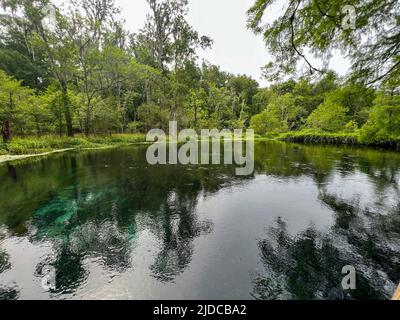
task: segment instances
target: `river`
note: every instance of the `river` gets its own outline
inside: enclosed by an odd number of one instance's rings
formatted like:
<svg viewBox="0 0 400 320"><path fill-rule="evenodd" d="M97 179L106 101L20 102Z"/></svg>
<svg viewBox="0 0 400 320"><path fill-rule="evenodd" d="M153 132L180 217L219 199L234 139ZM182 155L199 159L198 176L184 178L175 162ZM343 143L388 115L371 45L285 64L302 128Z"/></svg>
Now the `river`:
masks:
<svg viewBox="0 0 400 320"><path fill-rule="evenodd" d="M151 166L145 161L146 145L104 150L64 153L15 164L3 164L0 168L0 299L390 299L400 280L400 153L339 147L297 145L271 141L255 143L255 173L247 177L237 177L233 166ZM344 266L354 267L357 277L356 290L344 290L342 285ZM42 281L50 277L54 283L48 287Z"/></svg>

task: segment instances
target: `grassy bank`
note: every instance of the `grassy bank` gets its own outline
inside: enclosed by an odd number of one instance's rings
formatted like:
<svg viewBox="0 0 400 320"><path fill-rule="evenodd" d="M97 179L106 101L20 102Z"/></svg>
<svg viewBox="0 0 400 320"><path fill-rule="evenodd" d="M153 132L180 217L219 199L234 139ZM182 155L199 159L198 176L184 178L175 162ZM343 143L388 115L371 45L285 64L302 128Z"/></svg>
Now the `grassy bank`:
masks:
<svg viewBox="0 0 400 320"><path fill-rule="evenodd" d="M82 149L99 148L134 144L147 142L145 134L115 134L106 136L76 136L72 138L66 137L49 136L37 137L16 137L8 144L0 143L0 156L36 155L60 150L73 149L77 150ZM288 142L310 144L346 145L357 146L366 146L381 147L387 149L391 149L400 150L400 138L387 141L376 141L364 142L358 133L330 133L312 130L303 130L294 132L270 135L266 137L262 136L255 136L256 141L260 140L271 139L280 140Z"/></svg>
<svg viewBox="0 0 400 320"><path fill-rule="evenodd" d="M304 130L302 131L292 132L280 134L277 139L288 142L298 143L313 144L345 145L358 146L364 146L379 147L387 149L400 150L400 138L394 138L390 140L381 140L367 141L363 140L358 132L350 133L331 133L319 131L311 130Z"/></svg>
<svg viewBox="0 0 400 320"><path fill-rule="evenodd" d="M97 148L115 146L126 145L145 142L145 135L139 134L114 134L116 135L102 136L92 136L88 137L82 136L76 136L72 138L68 137L45 136L41 137L16 137L8 144L0 143L0 155L16 155L39 154L50 152L57 150L70 149L78 149Z"/></svg>

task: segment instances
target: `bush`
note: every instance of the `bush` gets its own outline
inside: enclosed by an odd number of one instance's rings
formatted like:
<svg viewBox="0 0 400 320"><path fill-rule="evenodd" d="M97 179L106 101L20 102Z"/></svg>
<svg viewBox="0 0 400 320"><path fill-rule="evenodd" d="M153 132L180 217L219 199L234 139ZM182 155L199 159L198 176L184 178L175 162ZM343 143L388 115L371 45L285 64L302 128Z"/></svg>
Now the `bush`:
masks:
<svg viewBox="0 0 400 320"><path fill-rule="evenodd" d="M320 144L331 144L338 145L342 144L351 145L358 145L362 143L360 143L358 133L331 133L313 130L302 130L304 131L286 133L281 135L279 139L289 142L301 143Z"/></svg>
<svg viewBox="0 0 400 320"><path fill-rule="evenodd" d="M361 133L361 138L363 142L370 143L374 143L388 141L398 140L400 137L400 105L398 106L375 106L372 110L370 117L366 125L362 128Z"/></svg>
<svg viewBox="0 0 400 320"><path fill-rule="evenodd" d="M323 103L308 117L307 122L307 127L311 128L329 132L338 132L343 130L345 125L348 120L346 115L349 109L336 104L327 103Z"/></svg>
<svg viewBox="0 0 400 320"><path fill-rule="evenodd" d="M344 133L353 133L357 131L358 130L358 126L356 122L357 121L351 120L353 121L348 122L345 126L343 130Z"/></svg>
<svg viewBox="0 0 400 320"><path fill-rule="evenodd" d="M139 133L143 130L144 125L143 123L138 121L136 121L128 123L127 128L127 132L132 134Z"/></svg>
<svg viewBox="0 0 400 320"><path fill-rule="evenodd" d="M276 117L270 112L268 110L264 110L263 112L259 114L252 117L250 121L250 128L254 130L256 134L263 135L265 135L277 132L282 132L283 128L285 128L284 124Z"/></svg>
<svg viewBox="0 0 400 320"><path fill-rule="evenodd" d="M2 155L6 155L8 154L8 150L7 150L6 146L0 144L0 156Z"/></svg>

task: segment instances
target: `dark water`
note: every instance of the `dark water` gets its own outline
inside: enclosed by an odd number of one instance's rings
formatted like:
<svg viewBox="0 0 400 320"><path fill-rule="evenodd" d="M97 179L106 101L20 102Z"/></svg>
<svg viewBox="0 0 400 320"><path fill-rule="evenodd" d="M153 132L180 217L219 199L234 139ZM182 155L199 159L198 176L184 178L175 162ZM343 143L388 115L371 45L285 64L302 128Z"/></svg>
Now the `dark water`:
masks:
<svg viewBox="0 0 400 320"><path fill-rule="evenodd" d="M0 166L0 299L274 299L389 299L400 281L400 156L396 153L328 147L297 146L274 142L256 144L256 173L250 177L235 177L234 167L226 166L183 167L179 166L149 167L145 159L145 146L79 153L68 153L17 165ZM342 268L348 264L357 269L357 289L349 292L342 289ZM42 286L43 275L49 266L55 270L55 287L47 292Z"/></svg>

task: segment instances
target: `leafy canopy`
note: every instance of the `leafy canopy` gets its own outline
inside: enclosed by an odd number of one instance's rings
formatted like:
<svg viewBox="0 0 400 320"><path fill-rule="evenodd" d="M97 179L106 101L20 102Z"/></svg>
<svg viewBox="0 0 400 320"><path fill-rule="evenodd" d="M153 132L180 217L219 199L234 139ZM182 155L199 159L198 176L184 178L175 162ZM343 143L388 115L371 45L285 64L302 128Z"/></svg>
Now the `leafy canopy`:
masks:
<svg viewBox="0 0 400 320"><path fill-rule="evenodd" d="M248 11L248 27L258 34L262 34L269 50L276 60L267 66L268 75L271 79L275 80L287 74L291 74L297 71L314 73L325 72L330 59L338 49L351 59L353 78L369 85L376 84L400 77L400 2L396 0L351 0L344 2L340 0L286 0L284 7L279 16L271 22L270 16L275 0L256 0L254 4ZM343 27L343 23L348 17L349 11L345 10L345 5L352 5L355 9L355 29ZM322 58L324 66L315 66L311 60L310 56Z"/></svg>

